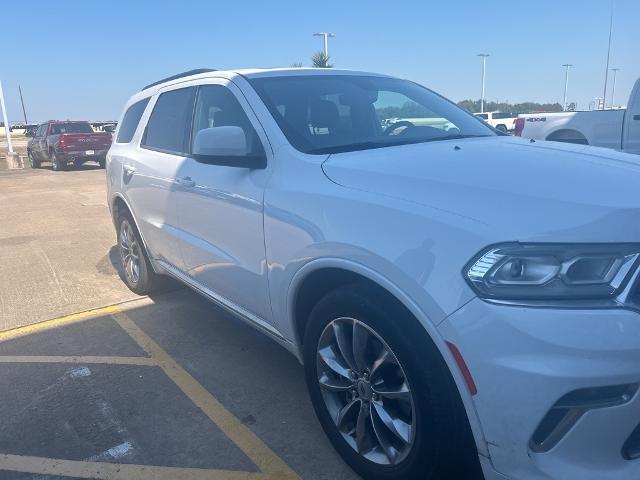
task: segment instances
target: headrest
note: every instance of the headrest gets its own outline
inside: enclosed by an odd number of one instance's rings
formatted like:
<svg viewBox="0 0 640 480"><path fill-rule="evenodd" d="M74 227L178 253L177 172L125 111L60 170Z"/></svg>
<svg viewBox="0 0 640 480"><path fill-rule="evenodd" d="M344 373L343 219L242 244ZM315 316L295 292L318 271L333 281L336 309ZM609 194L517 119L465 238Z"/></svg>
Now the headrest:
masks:
<svg viewBox="0 0 640 480"><path fill-rule="evenodd" d="M339 115L337 106L333 102L326 100L313 100L309 106L309 120L312 126L318 128L331 128L336 126L339 122Z"/></svg>

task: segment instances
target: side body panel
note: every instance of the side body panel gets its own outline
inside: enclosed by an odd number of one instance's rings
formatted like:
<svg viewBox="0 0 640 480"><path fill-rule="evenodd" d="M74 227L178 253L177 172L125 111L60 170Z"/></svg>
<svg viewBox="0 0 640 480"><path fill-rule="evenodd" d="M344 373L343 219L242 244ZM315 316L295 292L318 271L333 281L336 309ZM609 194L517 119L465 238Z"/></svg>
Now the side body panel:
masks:
<svg viewBox="0 0 640 480"><path fill-rule="evenodd" d="M629 99L625 116L625 121L623 137L623 150L629 153L640 154L640 79L636 81L636 82Z"/></svg>

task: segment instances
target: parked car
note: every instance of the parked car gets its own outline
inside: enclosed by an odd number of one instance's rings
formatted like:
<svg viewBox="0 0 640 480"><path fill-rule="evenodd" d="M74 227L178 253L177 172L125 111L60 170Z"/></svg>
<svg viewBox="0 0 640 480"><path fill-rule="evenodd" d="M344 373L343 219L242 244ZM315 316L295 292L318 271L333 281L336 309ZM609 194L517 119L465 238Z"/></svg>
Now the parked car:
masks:
<svg viewBox="0 0 640 480"><path fill-rule="evenodd" d="M499 112L495 112L475 113L475 116L482 119L487 123L498 130L505 133L513 130L515 126L515 122L518 115L516 114L504 112Z"/></svg>
<svg viewBox="0 0 640 480"><path fill-rule="evenodd" d="M107 198L116 229L124 280L135 293L146 294L156 289L162 275L170 275L232 312L287 348L303 363L312 404L329 439L348 464L365 479L550 479L613 480L640 478L640 165L625 153L527 140L499 134L454 104L413 82L375 74L338 70L292 69L187 72L146 87L128 100L107 158ZM446 128L385 121L409 103L416 117L446 119Z"/></svg>
<svg viewBox="0 0 640 480"><path fill-rule="evenodd" d="M110 146L112 138L111 133L94 132L89 122L73 121L49 121L40 125L33 136L29 139L27 147L27 155L32 168L40 168L42 161L51 162L53 170L58 171L63 170L70 165L78 167L88 161L95 161L104 169L106 154Z"/></svg>
<svg viewBox="0 0 640 480"><path fill-rule="evenodd" d="M640 154L640 79L638 79L630 95L626 109L601 110L569 112L525 114L520 115L517 122L516 135L534 139L573 143L603 147L624 151L628 153Z"/></svg>

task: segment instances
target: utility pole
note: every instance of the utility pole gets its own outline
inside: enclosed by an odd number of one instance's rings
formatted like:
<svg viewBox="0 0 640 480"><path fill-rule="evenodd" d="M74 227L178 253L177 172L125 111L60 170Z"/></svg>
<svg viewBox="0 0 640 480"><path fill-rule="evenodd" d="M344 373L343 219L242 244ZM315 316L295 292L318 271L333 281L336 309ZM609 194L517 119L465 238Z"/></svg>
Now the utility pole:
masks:
<svg viewBox="0 0 640 480"><path fill-rule="evenodd" d="M612 68L613 73L614 73L612 85L611 105L612 108L614 108L615 90L616 84L617 72L621 70L618 68Z"/></svg>
<svg viewBox="0 0 640 480"><path fill-rule="evenodd" d="M563 66L566 69L565 76L564 96L563 103L563 111L567 111L567 95L568 89L569 73L569 69L574 65L566 63L568 64L563 64Z"/></svg>
<svg viewBox="0 0 640 480"><path fill-rule="evenodd" d="M329 58L328 45L328 38L331 37L335 37L335 33L323 32L317 32L319 33L314 33L313 36L322 36L324 41L324 54L327 59Z"/></svg>
<svg viewBox="0 0 640 480"><path fill-rule="evenodd" d="M484 113L485 95L485 85L486 63L486 58L490 56L490 54L485 53L481 53L476 56L482 57L482 79L481 102L481 113Z"/></svg>
<svg viewBox="0 0 640 480"><path fill-rule="evenodd" d="M20 85L19 86L19 91L22 108L25 122L25 125L28 124L28 123L25 106L24 104L23 97Z"/></svg>
<svg viewBox="0 0 640 480"><path fill-rule="evenodd" d="M607 83L608 79L610 58L611 44L612 35L613 15L613 0L612 0L611 4L610 23L607 55L605 75L604 87L602 107L603 111L605 109L607 89Z"/></svg>
<svg viewBox="0 0 640 480"><path fill-rule="evenodd" d="M11 139L10 128L6 111L6 105L3 92L2 84L0 80L0 101L2 109L2 113L3 117L5 134L7 139L8 151L10 155L14 153Z"/></svg>

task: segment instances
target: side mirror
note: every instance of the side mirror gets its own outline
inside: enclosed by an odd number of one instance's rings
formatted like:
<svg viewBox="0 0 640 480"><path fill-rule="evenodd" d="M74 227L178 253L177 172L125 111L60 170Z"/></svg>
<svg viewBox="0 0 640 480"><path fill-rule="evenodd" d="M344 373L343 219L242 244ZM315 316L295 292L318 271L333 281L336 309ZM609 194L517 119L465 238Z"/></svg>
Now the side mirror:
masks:
<svg viewBox="0 0 640 480"><path fill-rule="evenodd" d="M250 154L248 150L246 134L242 128L235 126L221 126L219 127L206 128L198 131L193 141L192 156L195 160L200 162L214 165L255 169L261 169L266 167L266 157L263 153L258 155Z"/></svg>

